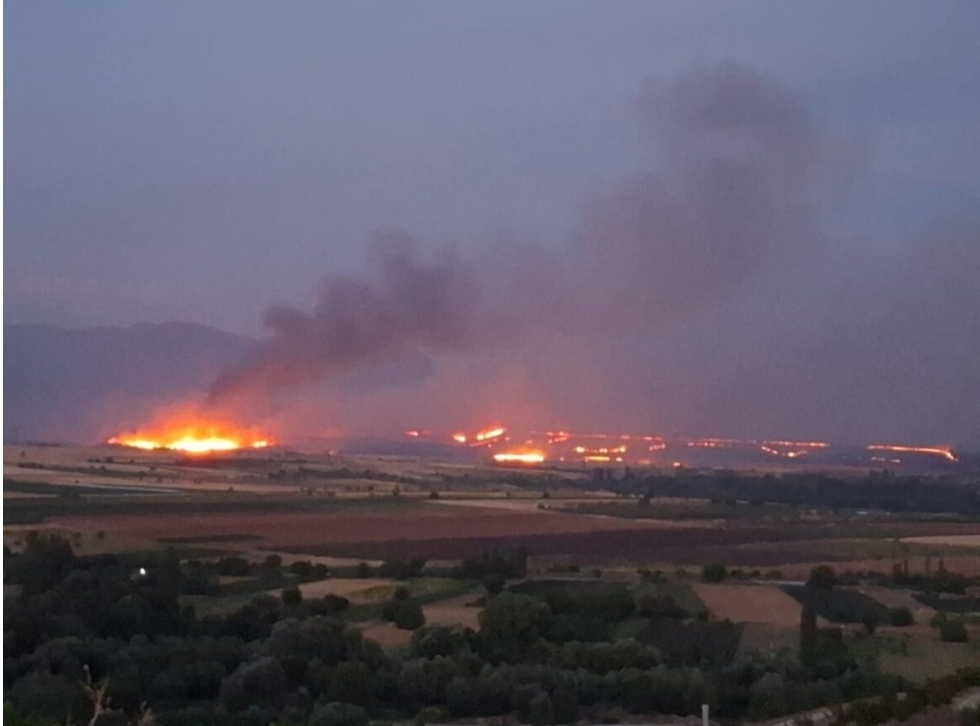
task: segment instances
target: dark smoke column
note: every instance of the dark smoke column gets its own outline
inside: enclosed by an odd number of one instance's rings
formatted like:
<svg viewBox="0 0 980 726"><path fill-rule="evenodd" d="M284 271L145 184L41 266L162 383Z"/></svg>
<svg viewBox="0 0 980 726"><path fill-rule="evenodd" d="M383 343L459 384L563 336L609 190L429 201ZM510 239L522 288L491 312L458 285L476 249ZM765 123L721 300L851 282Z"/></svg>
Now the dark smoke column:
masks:
<svg viewBox="0 0 980 726"><path fill-rule="evenodd" d="M448 252L429 260L423 259L414 240L400 231L374 234L367 244L368 273L364 276L331 275L322 282L315 308L309 313L290 306L273 306L264 313L264 323L272 335L241 365L224 371L211 387L210 398L213 404L233 396L257 394L313 383L359 365L393 359L419 349L451 350L463 347L471 327L470 322L479 294L475 275Z"/></svg>

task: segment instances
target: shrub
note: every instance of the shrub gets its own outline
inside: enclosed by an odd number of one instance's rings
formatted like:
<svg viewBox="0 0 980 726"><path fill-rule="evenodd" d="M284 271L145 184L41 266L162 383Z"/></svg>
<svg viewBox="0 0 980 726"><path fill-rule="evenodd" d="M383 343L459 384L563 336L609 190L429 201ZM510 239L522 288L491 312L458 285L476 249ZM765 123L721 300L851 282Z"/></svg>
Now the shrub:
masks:
<svg viewBox="0 0 980 726"><path fill-rule="evenodd" d="M330 612L337 613L342 612L348 609L350 604L349 600L347 598L333 594L328 594L323 597L324 604L326 603Z"/></svg>
<svg viewBox="0 0 980 726"><path fill-rule="evenodd" d="M392 596L392 600L398 602L407 600L409 597L409 592L406 586L398 586L395 590Z"/></svg>
<svg viewBox="0 0 980 726"><path fill-rule="evenodd" d="M716 563L712 563L704 566L701 577L704 582L715 583L721 582L728 577L728 569L724 564Z"/></svg>
<svg viewBox="0 0 980 726"><path fill-rule="evenodd" d="M889 609L888 620L891 625L897 627L904 627L914 624L914 619L910 609L906 607L897 607Z"/></svg>
<svg viewBox="0 0 980 726"><path fill-rule="evenodd" d="M965 643L968 639L967 631L963 622L959 620L947 620L940 625L940 639L945 642Z"/></svg>

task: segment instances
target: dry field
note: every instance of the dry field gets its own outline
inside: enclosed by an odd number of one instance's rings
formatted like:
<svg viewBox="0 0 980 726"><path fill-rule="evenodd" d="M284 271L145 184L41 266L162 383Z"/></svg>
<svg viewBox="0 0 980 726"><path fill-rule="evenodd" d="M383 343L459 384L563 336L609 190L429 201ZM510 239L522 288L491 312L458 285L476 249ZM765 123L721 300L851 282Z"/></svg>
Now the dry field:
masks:
<svg viewBox="0 0 980 726"><path fill-rule="evenodd" d="M741 584L715 584L699 583L692 586L698 596L707 608L718 618L729 619L735 622L760 623L782 627L791 627L799 625L802 606L797 601L776 587Z"/></svg>
<svg viewBox="0 0 980 726"><path fill-rule="evenodd" d="M482 608L469 606L469 603L473 602L476 596L469 594L452 598L433 604L424 606L423 610L427 625L459 625L477 630L480 628L479 618Z"/></svg>
<svg viewBox="0 0 980 726"><path fill-rule="evenodd" d="M907 537L900 540L904 543L912 543L941 546L980 548L980 534L973 535L958 535L936 536Z"/></svg>
<svg viewBox="0 0 980 726"><path fill-rule="evenodd" d="M394 587L395 581L385 578L336 578L300 584L299 588L304 598L309 599L321 598L329 593L347 598L355 603L361 603L378 601L376 597L372 597L366 592L376 588ZM272 590L270 594L279 595L279 590Z"/></svg>
<svg viewBox="0 0 980 726"><path fill-rule="evenodd" d="M413 633L410 631L398 629L393 623L376 623L364 628L362 632L365 638L376 642L385 648L390 648L404 646L410 641Z"/></svg>
<svg viewBox="0 0 980 726"><path fill-rule="evenodd" d="M262 537L262 549L290 549L300 552L305 546L400 541L469 539L476 537L518 537L532 535L647 529L651 526L642 522L600 519L576 515L536 512L507 512L491 509L426 506L422 510L379 512L289 512L162 515L131 515L96 517L64 517L51 520L63 527L87 531L102 531L112 535L154 540L162 538L197 538L221 535L248 534Z"/></svg>

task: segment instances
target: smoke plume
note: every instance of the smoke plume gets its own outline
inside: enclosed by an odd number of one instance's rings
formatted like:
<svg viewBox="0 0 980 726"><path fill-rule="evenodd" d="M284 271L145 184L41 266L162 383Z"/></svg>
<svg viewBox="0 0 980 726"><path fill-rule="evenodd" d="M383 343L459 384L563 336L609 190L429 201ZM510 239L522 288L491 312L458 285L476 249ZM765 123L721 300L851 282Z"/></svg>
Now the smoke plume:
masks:
<svg viewBox="0 0 980 726"><path fill-rule="evenodd" d="M645 89L639 103L642 123L659 145L659 168L585 200L578 239L565 250L495 248L468 259L444 250L427 256L413 239L401 231L378 234L369 239L365 274L325 278L311 312L288 306L272 306L263 318L270 335L242 365L226 370L213 385L210 398L215 402L239 395L273 392L336 377L360 366L419 354L474 353L493 348L525 345L544 336L567 337L611 318L637 332L654 331L666 322L694 314L738 290L773 255L791 252L811 242L813 211L833 167L833 148L798 96L776 82L732 65L690 75L666 90Z"/></svg>

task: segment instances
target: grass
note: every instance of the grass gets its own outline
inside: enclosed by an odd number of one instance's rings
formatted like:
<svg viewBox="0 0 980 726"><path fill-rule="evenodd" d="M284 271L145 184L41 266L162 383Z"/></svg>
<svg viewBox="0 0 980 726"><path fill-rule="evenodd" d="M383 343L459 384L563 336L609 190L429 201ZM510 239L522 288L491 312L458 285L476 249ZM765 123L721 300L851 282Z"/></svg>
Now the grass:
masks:
<svg viewBox="0 0 980 726"><path fill-rule="evenodd" d="M82 496L105 495L147 495L164 493L159 489L152 489L148 487L130 486L111 484L102 485L84 484L57 484L45 482L10 479L4 479L3 484L4 491L32 495L51 495L76 499Z"/></svg>
<svg viewBox="0 0 980 726"><path fill-rule="evenodd" d="M410 591L409 602L413 602L423 606L454 598L482 590L481 586L471 580L441 580L445 585L438 589L431 589L427 590L423 587L421 592L414 594ZM341 615L349 622L362 622L381 619L384 602L379 602L353 605Z"/></svg>
<svg viewBox="0 0 980 726"><path fill-rule="evenodd" d="M915 683L922 683L929 679L949 674L959 668L977 665L980 661L980 642L974 641L966 643L948 643L940 641L935 630L911 633L891 634L879 636L880 649L879 662L882 672L901 676Z"/></svg>
<svg viewBox="0 0 980 726"><path fill-rule="evenodd" d="M670 580L660 583L642 582L634 590L634 597L638 600L645 597L661 597L670 596L678 606L694 616L707 611L706 607L694 590L689 584L678 580Z"/></svg>

